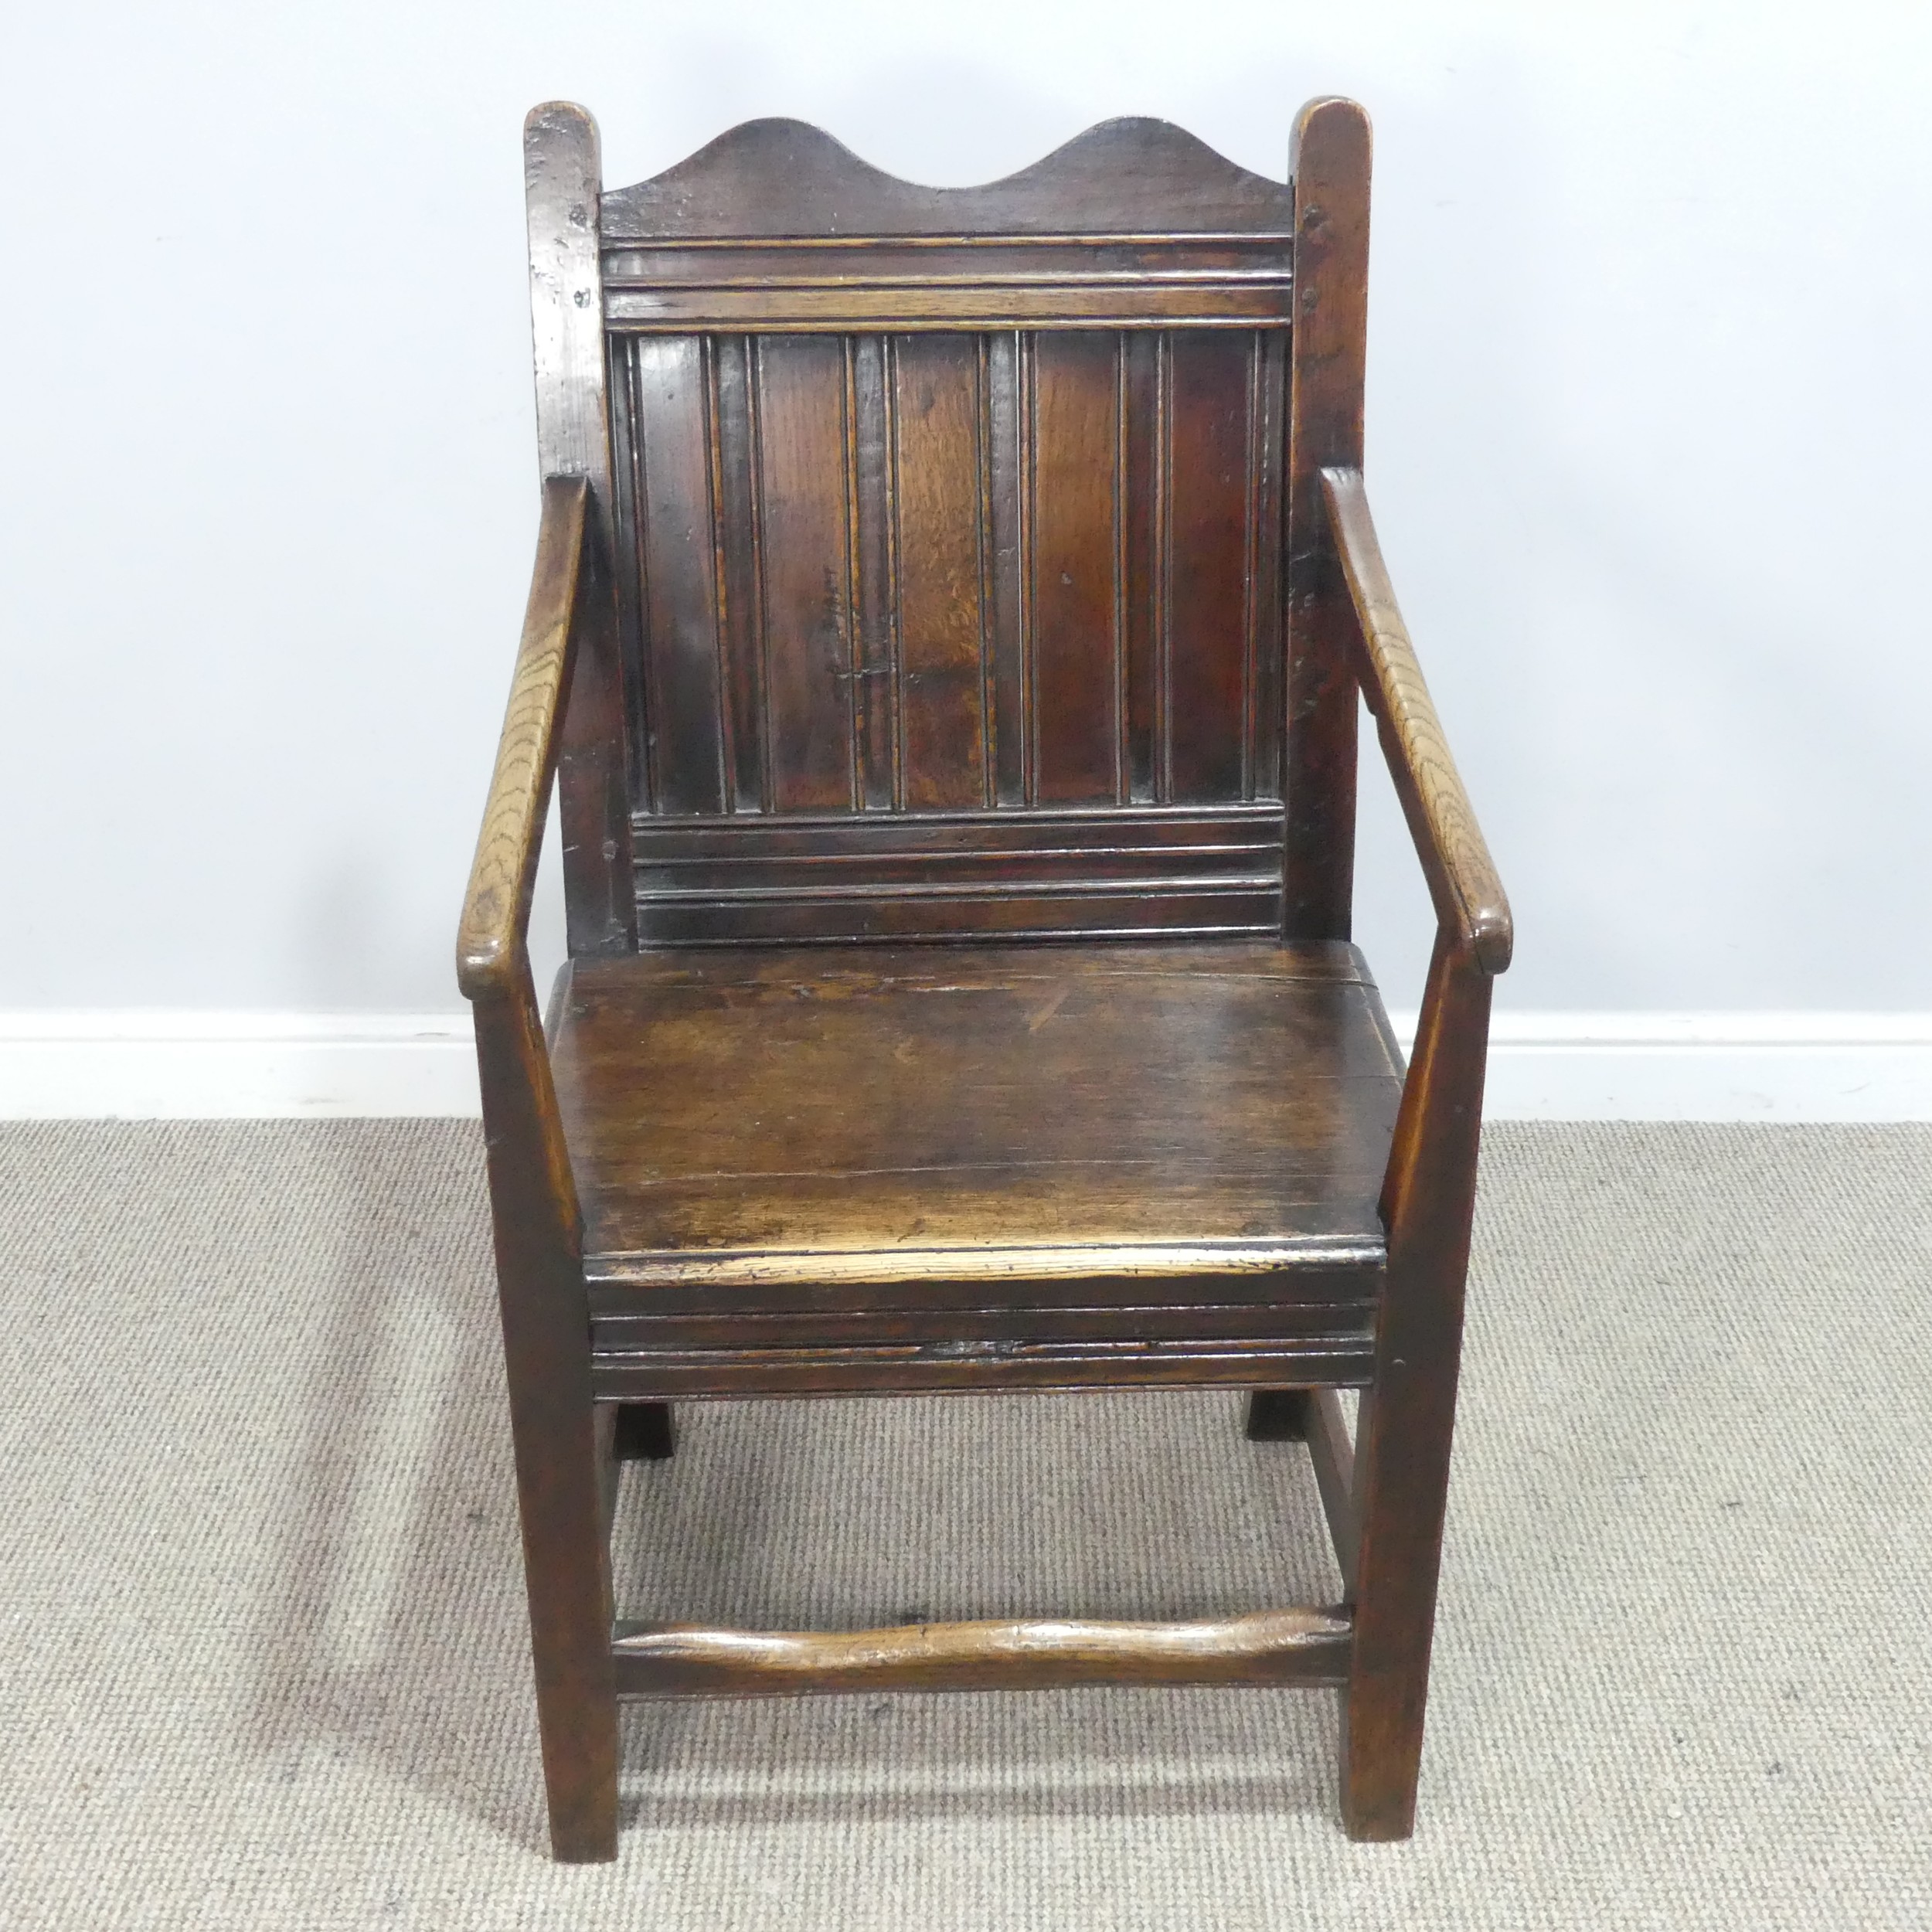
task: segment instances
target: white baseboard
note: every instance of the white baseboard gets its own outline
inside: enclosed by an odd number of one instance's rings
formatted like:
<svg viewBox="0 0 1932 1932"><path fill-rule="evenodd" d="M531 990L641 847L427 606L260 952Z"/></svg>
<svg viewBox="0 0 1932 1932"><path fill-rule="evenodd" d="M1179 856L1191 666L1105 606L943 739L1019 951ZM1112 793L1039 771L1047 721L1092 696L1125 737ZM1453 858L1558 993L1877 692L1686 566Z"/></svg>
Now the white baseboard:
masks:
<svg viewBox="0 0 1932 1932"><path fill-rule="evenodd" d="M337 1015L266 1012L98 1011L0 1013L0 1119L475 1117L479 1111L474 1040L468 1012Z"/></svg>
<svg viewBox="0 0 1932 1932"><path fill-rule="evenodd" d="M1797 1012L1603 1013L1499 1013L1493 1019L1485 1116L1494 1119L1830 1122L1932 1121L1932 1014ZM1413 1015L1397 1019L1406 1040L1411 1034Z"/></svg>
<svg viewBox="0 0 1932 1932"><path fill-rule="evenodd" d="M0 1012L0 1119L474 1117L478 1111L475 1066L468 1013L334 1015L231 1012ZM1493 1119L1844 1121L1932 1121L1932 1014L1787 1012L1498 1014L1492 1030L1486 1114ZM1394 1016L1406 1039L1414 1016Z"/></svg>

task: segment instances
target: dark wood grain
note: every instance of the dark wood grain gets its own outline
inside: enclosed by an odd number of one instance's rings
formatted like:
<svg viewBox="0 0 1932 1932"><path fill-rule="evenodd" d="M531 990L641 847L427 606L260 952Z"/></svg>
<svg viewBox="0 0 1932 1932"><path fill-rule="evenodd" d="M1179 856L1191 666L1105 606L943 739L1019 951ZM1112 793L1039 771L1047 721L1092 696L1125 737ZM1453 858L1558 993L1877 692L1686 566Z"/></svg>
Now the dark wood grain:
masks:
<svg viewBox="0 0 1932 1932"><path fill-rule="evenodd" d="M721 693L723 608L714 533L711 358L702 338L685 337L632 344L624 363L638 539L645 714L650 722L647 748L648 792L655 809L669 816L720 812L725 804L729 729Z"/></svg>
<svg viewBox="0 0 1932 1932"><path fill-rule="evenodd" d="M1509 906L1444 733L1389 580L1359 470L1324 470L1323 485L1355 615L1362 669L1361 680L1440 919L1452 929L1481 970L1493 975L1507 969L1514 941Z"/></svg>
<svg viewBox="0 0 1932 1932"><path fill-rule="evenodd" d="M910 338L896 348L889 522L900 662L903 760L897 803L913 811L992 804L986 743L989 713L982 430L983 376L981 345L971 338Z"/></svg>
<svg viewBox="0 0 1932 1932"><path fill-rule="evenodd" d="M577 476L546 483L536 565L508 710L458 937L458 984L472 1002L545 1772L554 1853L572 1862L615 1856L617 1728L606 1638L611 1607L607 1552L608 1446L594 1417L578 1202L527 954L528 922L536 863L562 732L560 709L584 613L587 556L595 543L588 479Z"/></svg>
<svg viewBox="0 0 1932 1932"><path fill-rule="evenodd" d="M585 478L556 478L545 484L537 555L507 710L459 928L457 960L459 987L467 998L511 995L529 975L524 944L541 839L562 736L563 705L577 642L577 616L584 586L590 494Z"/></svg>
<svg viewBox="0 0 1932 1932"><path fill-rule="evenodd" d="M600 1398L665 1400L935 1394L1109 1389L1252 1388L1298 1379L1342 1387L1365 1387L1372 1378L1375 1354L1372 1329L1366 1325L1355 1333L1320 1341L1309 1337L1249 1336L1185 1342L1036 1342L986 1345L886 1345L849 1349L826 1346L806 1349L661 1349L600 1355L593 1359L593 1385Z"/></svg>
<svg viewBox="0 0 1932 1932"><path fill-rule="evenodd" d="M1168 231L1281 236L1292 218L1285 185L1240 168L1176 126L1145 118L1123 117L1097 124L1021 172L980 188L934 189L903 181L872 167L821 130L795 120L771 118L741 124L664 174L607 197L603 230L605 244L782 236L818 243L842 236L1158 236Z"/></svg>
<svg viewBox="0 0 1932 1932"><path fill-rule="evenodd" d="M860 669L853 620L855 532L849 485L851 410L845 345L837 339L776 338L753 348L759 441L757 468L766 704L764 732L773 801L779 810L856 808L858 748L852 683Z"/></svg>
<svg viewBox="0 0 1932 1932"><path fill-rule="evenodd" d="M1043 1689L1096 1683L1326 1685L1343 1681L1351 1643L1347 1613L1294 1608L1196 1622L1161 1624L1053 1620L939 1623L840 1632L736 1631L680 1625L624 1627L611 1651L621 1693L637 1696L745 1696L873 1692Z"/></svg>
<svg viewBox="0 0 1932 1932"><path fill-rule="evenodd" d="M1255 543L1254 499L1260 474L1272 467L1253 444L1261 338L1250 335L1176 336L1169 351L1168 509L1165 516L1168 687L1165 706L1166 798L1182 804L1252 796L1246 764L1251 752L1246 714L1251 689L1252 613L1256 585L1264 574Z"/></svg>
<svg viewBox="0 0 1932 1932"><path fill-rule="evenodd" d="M1389 1230L1389 1277L1377 1335L1375 1377L1359 1418L1354 1490L1360 1526L1355 1583L1359 1634L1344 1706L1342 1807L1350 1835L1372 1840L1407 1838L1413 1827L1461 1349L1468 1246L1474 1209L1492 978L1447 931L1437 941L1384 1196Z"/></svg>
<svg viewBox="0 0 1932 1932"><path fill-rule="evenodd" d="M1294 324L1290 355L1287 552L1285 935L1294 939L1347 939L1352 929L1357 705L1350 636L1352 619L1333 546L1319 474L1324 466L1361 464L1371 143L1367 117L1354 102L1327 98L1306 106L1297 121L1291 166L1295 191Z"/></svg>
<svg viewBox="0 0 1932 1932"><path fill-rule="evenodd" d="M621 345L619 500L638 522L624 626L645 705L637 755L648 812L666 820L835 811L866 818L900 814L1271 802L1280 793L1281 356L1255 335L1189 340L1104 335L1059 337L655 338ZM795 900L787 910L664 896L655 866L638 873L647 940L677 943L1168 929L1278 930L1280 904L1206 905L1200 893L1107 894L1080 908L1057 904L1016 874L990 905ZM1277 856L1262 891L1279 896Z"/></svg>
<svg viewBox="0 0 1932 1932"><path fill-rule="evenodd" d="M1094 287L1073 279L1043 284L1019 280L956 287L923 281L875 287L853 287L847 277L828 287L687 288L675 285L612 291L605 311L614 330L628 335L681 334L714 330L782 335L846 334L857 321L872 330L951 335L965 330L1020 325L1045 333L1085 333L1158 323L1165 328L1203 332L1245 331L1284 326L1290 304L1291 278L1284 272L1265 279L1230 277L1218 285L1179 275L1145 286Z"/></svg>
<svg viewBox="0 0 1932 1932"><path fill-rule="evenodd" d="M1136 330L1120 340L1116 590L1117 597L1121 747L1118 756L1125 799L1133 804L1167 803L1172 794L1165 754L1171 686L1168 527L1172 509L1171 336L1163 332Z"/></svg>
<svg viewBox="0 0 1932 1932"><path fill-rule="evenodd" d="M776 1267L808 1281L834 1279L844 1256L874 1279L1023 1277L1053 1251L1078 1247L1085 1272L1108 1274L1121 1250L1169 1249L1176 1273L1292 1266L1332 1247L1372 1251L1381 1239L1376 1203L1399 1087L1372 1012L1376 995L1352 948L1287 949L1269 943L1053 947L671 953L579 966L555 1049L556 1074L584 1198L587 1246L598 1275L673 1281L696 1267L716 1281Z"/></svg>
<svg viewBox="0 0 1932 1932"><path fill-rule="evenodd" d="M1003 329L1082 332L1157 326L1190 334L1227 330L1284 332L1291 321L1293 274L1282 233L1238 236L1182 231L1126 239L940 234L899 240L879 235L760 240L744 242L660 236L645 243L606 247L602 257L605 320L614 335L848 332L855 328L901 335Z"/></svg>
<svg viewBox="0 0 1932 1932"><path fill-rule="evenodd" d="M524 148L539 477L583 478L590 486L591 574L558 769L568 944L573 955L624 953L635 945L634 903L630 894L630 706L611 565L619 553L607 410L600 261L600 165L597 129L589 115L566 103L536 107L526 120Z"/></svg>
<svg viewBox="0 0 1932 1932"><path fill-rule="evenodd" d="M1172 1253L1153 1246L1139 1253L1144 1273L965 1274L958 1278L863 1280L835 1265L824 1278L800 1283L794 1257L721 1257L722 1267L638 1283L627 1279L623 1260L592 1281L591 1345L600 1359L654 1352L912 1347L923 1351L995 1355L1032 1345L1128 1342L1144 1349L1241 1342L1352 1351L1372 1330L1380 1290L1379 1257L1369 1250L1202 1280L1227 1254L1206 1248L1185 1253L1183 1267L1167 1270ZM1019 1253L1007 1259L1037 1259L1043 1270L1088 1263L1079 1254Z"/></svg>
<svg viewBox="0 0 1932 1932"><path fill-rule="evenodd" d="M542 1750L554 1855L567 1862L606 1860L616 1855L617 1730L607 1640L613 1608L607 1536L607 1451L595 1421L574 1200L526 966L511 995L492 990L474 999L474 1021Z"/></svg>
<svg viewBox="0 0 1932 1932"><path fill-rule="evenodd" d="M903 804L901 709L903 693L898 568L896 345L890 338L865 334L846 336L847 490L854 645L849 679L857 767L854 796L867 812L890 811Z"/></svg>
<svg viewBox="0 0 1932 1932"><path fill-rule="evenodd" d="M766 716L762 560L757 525L756 456L759 440L754 410L755 345L746 337L712 338L713 407L710 443L713 515L711 532L717 580L725 706L723 759L730 777L728 809L741 814L769 811L774 806L764 736Z"/></svg>
<svg viewBox="0 0 1932 1932"><path fill-rule="evenodd" d="M1255 389L1251 404L1249 566L1247 572L1250 682L1247 693L1246 797L1256 800L1282 800L1285 796L1287 559L1286 511L1288 430L1288 339L1280 333L1261 335L1256 345Z"/></svg>
<svg viewBox="0 0 1932 1932"><path fill-rule="evenodd" d="M1128 813L1047 811L850 816L777 815L760 821L640 819L634 832L640 927L647 946L988 937L1118 935L1259 936L1279 929L1281 812L1266 805Z"/></svg>
<svg viewBox="0 0 1932 1932"><path fill-rule="evenodd" d="M1034 750L1030 726L1034 623L1032 599L1032 363L1035 338L1022 332L1006 332L982 338L982 523L985 561L985 594L992 621L988 646L990 751L994 768L994 803L1002 807L1025 807L1032 795Z"/></svg>
<svg viewBox="0 0 1932 1932"><path fill-rule="evenodd" d="M1004 182L943 191L893 180L798 122L749 123L655 180L602 197L590 117L558 104L531 117L527 148L544 519L529 612L460 943L460 978L474 1001L551 1835L560 1857L608 1857L616 1843L616 1697L1128 1682L1341 1684L1343 1818L1358 1838L1404 1836L1413 1822L1453 1419L1492 975L1509 961L1509 916L1389 588L1360 483L1369 151L1360 108L1320 100L1297 124L1292 185L1254 177L1161 122L1111 121ZM620 1461L668 1454L673 1401L1130 1386L1247 1389L1251 1434L1306 1440L1349 1604L1170 1626L1030 1621L820 1634L612 1625L608 1542ZM1370 699L1439 923L1413 1064L1403 1062L1350 930L1357 681ZM541 1028L527 961L529 893L553 770L562 797L571 960ZM1362 1391L1352 1440L1338 1390Z"/></svg>
<svg viewBox="0 0 1932 1932"><path fill-rule="evenodd" d="M1032 383L1024 413L1032 426L1026 488L1031 512L1032 691L1029 696L1033 776L1029 801L1071 805L1125 799L1119 758L1117 495L1120 407L1117 349L1110 336L1085 334L1038 340L1029 361Z"/></svg>

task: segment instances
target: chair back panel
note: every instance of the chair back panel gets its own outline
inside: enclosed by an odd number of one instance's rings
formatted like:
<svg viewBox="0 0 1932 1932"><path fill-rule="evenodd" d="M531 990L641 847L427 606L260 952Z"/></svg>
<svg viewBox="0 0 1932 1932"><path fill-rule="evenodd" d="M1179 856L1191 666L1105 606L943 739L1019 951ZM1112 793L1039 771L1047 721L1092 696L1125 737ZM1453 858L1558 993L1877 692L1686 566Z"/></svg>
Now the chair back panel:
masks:
<svg viewBox="0 0 1932 1932"><path fill-rule="evenodd" d="M879 174L801 123L751 123L654 182L604 197L600 223L619 597L631 721L640 938L642 944L1126 931L1267 932L1281 920L1284 426L1291 190L1243 172L1164 123L1111 122L1011 181L971 190L926 190Z"/></svg>

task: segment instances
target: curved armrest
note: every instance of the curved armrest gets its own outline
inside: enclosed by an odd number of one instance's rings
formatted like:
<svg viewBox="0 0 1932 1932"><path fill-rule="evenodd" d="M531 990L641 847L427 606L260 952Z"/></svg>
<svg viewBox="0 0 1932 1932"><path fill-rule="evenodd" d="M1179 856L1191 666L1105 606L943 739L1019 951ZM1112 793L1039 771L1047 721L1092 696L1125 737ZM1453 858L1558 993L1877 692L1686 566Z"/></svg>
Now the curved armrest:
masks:
<svg viewBox="0 0 1932 1932"><path fill-rule="evenodd" d="M490 791L470 879L458 936L457 975L460 988L470 1000L512 995L527 978L527 936L531 898L551 784L555 774L577 628L575 620L585 560L589 495L587 481L580 477L546 480L536 559L518 658Z"/></svg>
<svg viewBox="0 0 1932 1932"><path fill-rule="evenodd" d="M1514 933L1509 904L1448 747L1399 609L1379 546L1359 470L1324 468L1321 474L1336 545L1356 616L1362 660L1359 676L1444 929L1454 936L1485 975L1499 975L1510 963Z"/></svg>

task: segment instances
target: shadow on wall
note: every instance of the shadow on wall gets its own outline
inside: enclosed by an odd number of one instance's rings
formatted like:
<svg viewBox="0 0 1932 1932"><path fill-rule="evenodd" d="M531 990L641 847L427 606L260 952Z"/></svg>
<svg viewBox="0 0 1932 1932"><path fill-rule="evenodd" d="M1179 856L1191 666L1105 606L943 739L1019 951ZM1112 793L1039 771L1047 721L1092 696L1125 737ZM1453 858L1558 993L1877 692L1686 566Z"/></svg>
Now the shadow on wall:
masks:
<svg viewBox="0 0 1932 1932"><path fill-rule="evenodd" d="M451 846L438 871L444 883L433 903L413 901L398 889L400 868L379 849L340 849L311 880L295 938L298 954L284 976L299 1010L325 1013L374 1012L437 1012L464 1009L454 977L456 936L471 857L475 827L465 820L465 843ZM553 798L531 913L529 942L534 981L542 1004L566 955L560 837ZM495 749L493 737L477 749L486 767ZM474 818L480 824L485 794L478 791Z"/></svg>

